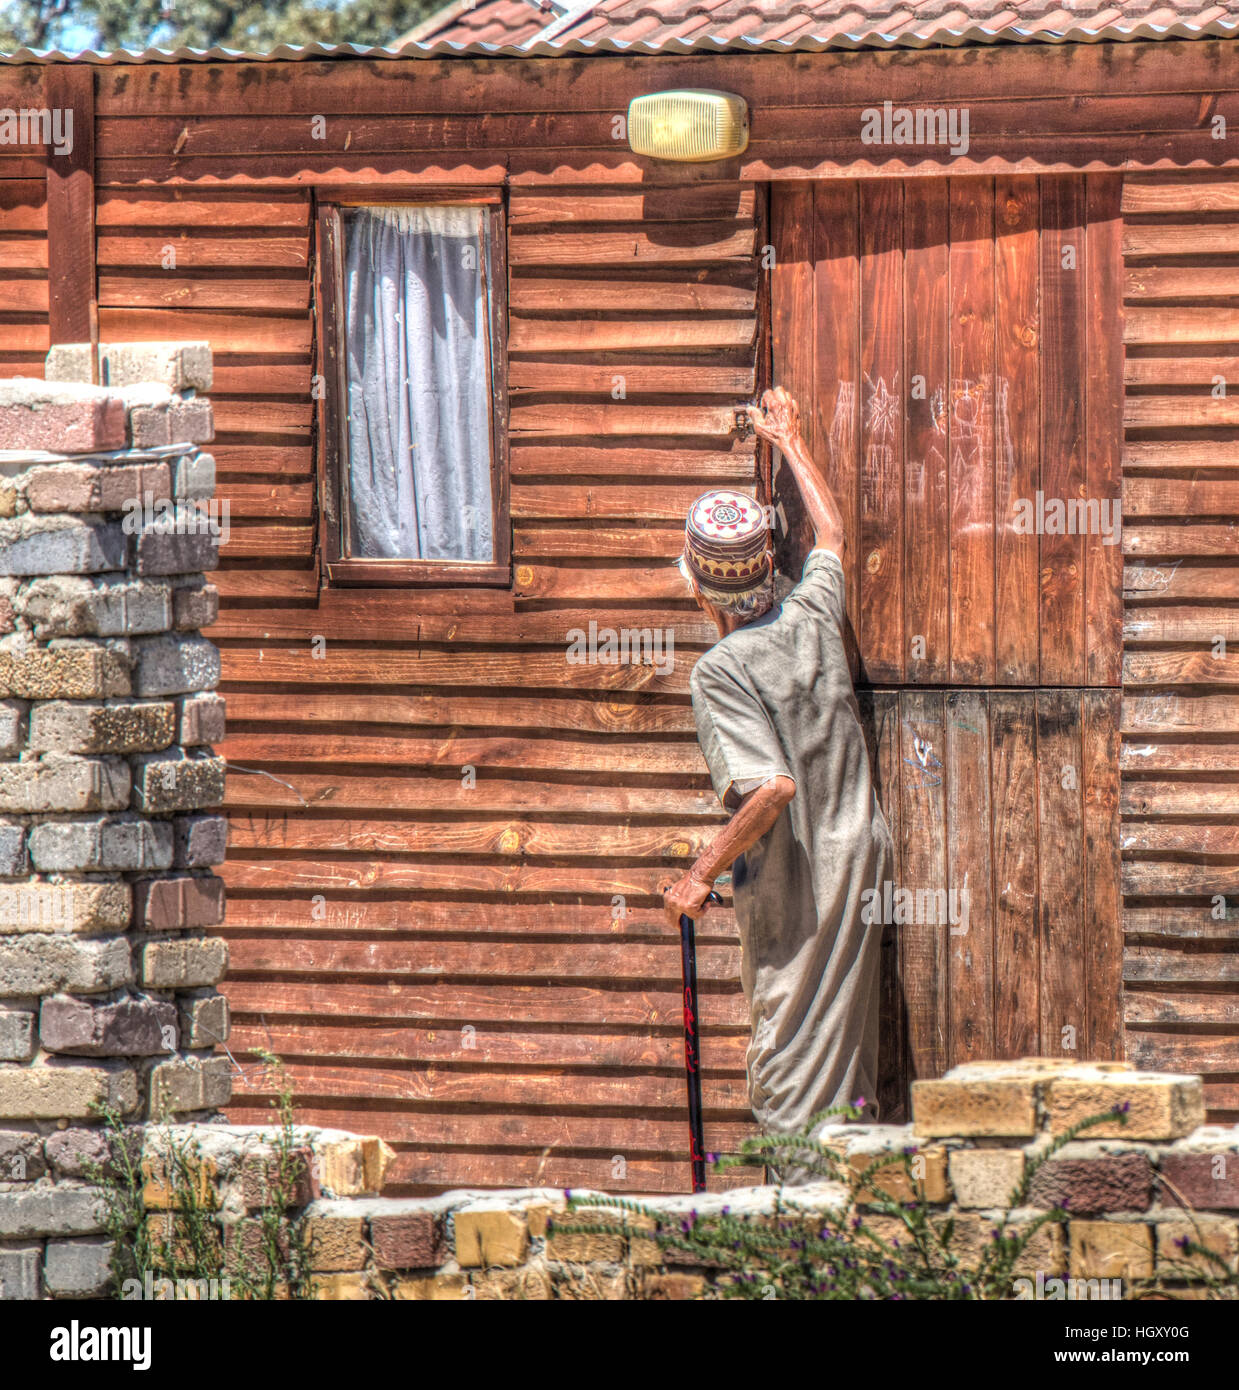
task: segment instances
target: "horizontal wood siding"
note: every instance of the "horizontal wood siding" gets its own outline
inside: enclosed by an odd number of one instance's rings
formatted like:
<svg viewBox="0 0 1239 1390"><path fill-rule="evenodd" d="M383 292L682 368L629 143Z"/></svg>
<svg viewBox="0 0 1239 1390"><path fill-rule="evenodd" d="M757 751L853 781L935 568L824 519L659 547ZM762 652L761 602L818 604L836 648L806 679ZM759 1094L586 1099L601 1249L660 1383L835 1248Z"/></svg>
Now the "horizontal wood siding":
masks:
<svg viewBox="0 0 1239 1390"><path fill-rule="evenodd" d="M45 179L13 179L2 177L4 161L0 161L0 376L43 376L44 360L49 345L48 306L47 188Z"/></svg>
<svg viewBox="0 0 1239 1390"><path fill-rule="evenodd" d="M673 565L689 500L721 481L754 486L754 444L737 442L731 404L756 386L758 196L751 187L699 187L670 205L613 190L511 195L509 364L514 588L319 592L314 549L308 195L105 189L99 200L100 316L105 337L208 337L216 349L216 456L233 526L217 579L224 598L218 626L228 706L229 909L231 1049L243 1068L230 1114L238 1122L265 1119L267 1096L248 1049L269 1047L288 1062L301 1118L381 1134L396 1148L395 1191L531 1182L677 1191L687 1184L678 939L660 918L659 891L688 864L721 819L695 740L687 689L692 660L712 639ZM722 1149L750 1130L743 1069L747 1031L731 905L702 923L700 960L707 1146ZM673 668L568 664L569 632L590 623L672 633Z"/></svg>
<svg viewBox="0 0 1239 1390"><path fill-rule="evenodd" d="M1127 343L1123 469L1125 630L1122 743L1122 819L1125 1007L1129 1054L1140 1066L1202 1072L1212 1118L1230 1123L1239 1117L1239 686L1239 358L1239 177L1200 173L1194 177L1125 179L1122 201Z"/></svg>

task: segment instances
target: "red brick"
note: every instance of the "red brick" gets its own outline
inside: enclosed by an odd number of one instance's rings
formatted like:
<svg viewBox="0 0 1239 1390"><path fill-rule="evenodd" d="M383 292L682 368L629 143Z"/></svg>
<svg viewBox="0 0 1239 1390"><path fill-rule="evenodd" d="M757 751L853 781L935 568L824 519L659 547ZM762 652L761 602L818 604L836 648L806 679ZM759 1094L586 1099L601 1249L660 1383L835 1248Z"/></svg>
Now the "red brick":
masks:
<svg viewBox="0 0 1239 1390"><path fill-rule="evenodd" d="M134 921L137 926L152 931L184 930L217 925L223 921L225 904L222 880L214 875L202 875L138 880L134 882Z"/></svg>
<svg viewBox="0 0 1239 1390"><path fill-rule="evenodd" d="M447 1249L439 1225L432 1213L422 1212L405 1215L377 1216L371 1219L371 1241L378 1264L385 1269L424 1269L438 1266L447 1259Z"/></svg>
<svg viewBox="0 0 1239 1390"><path fill-rule="evenodd" d="M1038 1170L1031 1183L1028 1200L1030 1205L1043 1209L1063 1205L1073 1214L1145 1211L1152 1201L1154 1174L1149 1160L1143 1154L1120 1154L1084 1159L1056 1159L1045 1164Z"/></svg>
<svg viewBox="0 0 1239 1390"><path fill-rule="evenodd" d="M77 384L48 383L38 379L12 378L0 385L0 449L42 449L59 452L97 452L124 448L126 440L126 420L124 404L120 397L99 388Z"/></svg>
<svg viewBox="0 0 1239 1390"><path fill-rule="evenodd" d="M1166 1153L1161 1160L1161 1200L1169 1206L1184 1202L1198 1210L1239 1210L1239 1152L1219 1152L1215 1153Z"/></svg>
<svg viewBox="0 0 1239 1390"><path fill-rule="evenodd" d="M247 1209L254 1210L266 1204L279 1182L279 1159L273 1155L251 1154L243 1158L239 1176L242 1196ZM305 1206L311 1199L311 1151L305 1147L290 1151L288 1159L288 1170L285 1182L289 1190L287 1205L291 1207Z"/></svg>

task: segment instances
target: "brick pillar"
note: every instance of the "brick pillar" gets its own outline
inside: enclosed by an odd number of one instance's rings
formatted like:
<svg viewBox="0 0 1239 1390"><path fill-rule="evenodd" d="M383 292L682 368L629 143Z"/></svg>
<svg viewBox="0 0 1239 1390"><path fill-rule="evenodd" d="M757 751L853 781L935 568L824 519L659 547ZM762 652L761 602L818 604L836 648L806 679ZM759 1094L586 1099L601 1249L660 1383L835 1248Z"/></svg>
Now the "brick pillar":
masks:
<svg viewBox="0 0 1239 1390"><path fill-rule="evenodd" d="M174 1114L210 1119L230 1096L230 1062L211 1051L228 1033L227 1001L214 990L227 965L226 945L210 931L223 920L223 882L211 871L225 856L226 821L208 810L223 801L224 763L209 747L224 734L218 651L198 630L216 619L219 593L201 575L216 565L221 515L214 506L214 459L197 447L212 438L210 349L202 343L100 345L99 386L92 386L89 345L57 346L47 355L47 380L0 381L0 908L0 1297L88 1291L52 1287L67 1269L87 1284L100 1261L89 1238L101 1228L83 1163L103 1153L95 1105L104 1101L134 1121ZM55 1178L54 1201L34 1204L32 1183ZM70 1237L73 1249L42 1249Z"/></svg>

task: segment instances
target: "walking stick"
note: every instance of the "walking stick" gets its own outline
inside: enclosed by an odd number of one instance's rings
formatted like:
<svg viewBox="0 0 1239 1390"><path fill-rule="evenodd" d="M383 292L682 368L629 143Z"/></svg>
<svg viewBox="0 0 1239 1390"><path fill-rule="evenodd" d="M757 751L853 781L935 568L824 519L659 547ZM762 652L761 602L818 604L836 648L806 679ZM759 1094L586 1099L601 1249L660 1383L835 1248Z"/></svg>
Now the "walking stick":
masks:
<svg viewBox="0 0 1239 1390"><path fill-rule="evenodd" d="M694 929L693 919L682 913L679 919L681 943L685 1061L690 1137L690 1155L693 1193L704 1191L706 1186L698 1034L698 999ZM706 900L721 904L721 898L713 890Z"/></svg>

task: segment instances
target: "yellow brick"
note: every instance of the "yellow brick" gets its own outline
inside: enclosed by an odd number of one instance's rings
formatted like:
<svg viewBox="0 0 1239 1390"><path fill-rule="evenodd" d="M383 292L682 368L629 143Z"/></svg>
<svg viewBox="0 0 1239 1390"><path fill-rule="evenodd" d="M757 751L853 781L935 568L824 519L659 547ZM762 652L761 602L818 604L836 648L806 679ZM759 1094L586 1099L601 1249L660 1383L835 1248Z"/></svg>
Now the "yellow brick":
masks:
<svg viewBox="0 0 1239 1390"><path fill-rule="evenodd" d="M489 1270L484 1273L473 1276L472 1283L475 1299L483 1301L547 1301L552 1298L551 1279L546 1270L539 1268L524 1267L513 1270Z"/></svg>
<svg viewBox="0 0 1239 1390"><path fill-rule="evenodd" d="M1034 1135L1037 1129L1035 1081L1030 1077L921 1080L912 1083L913 1127L916 1134L933 1137L1022 1137Z"/></svg>
<svg viewBox="0 0 1239 1390"><path fill-rule="evenodd" d="M625 1241L623 1235L613 1235L553 1232L547 1242L547 1259L580 1264L621 1262L625 1256Z"/></svg>
<svg viewBox="0 0 1239 1390"><path fill-rule="evenodd" d="M152 1261L157 1268L162 1268L166 1265L165 1253L180 1265L188 1266L195 1258L187 1217L174 1215L170 1210L149 1213L146 1218L147 1233L151 1244ZM212 1248L222 1256L223 1248L222 1230L213 1223L208 1227L206 1238Z"/></svg>
<svg viewBox="0 0 1239 1390"><path fill-rule="evenodd" d="M1025 1163L1024 1151L1018 1149L994 1148L990 1149L956 1149L951 1151L949 1158L950 1179L957 1204L965 1209L988 1208L1005 1208L1023 1175Z"/></svg>
<svg viewBox="0 0 1239 1390"><path fill-rule="evenodd" d="M1186 1277L1188 1271L1220 1278L1223 1270L1200 1254L1190 1254L1177 1245L1177 1241L1185 1239L1222 1258L1233 1272L1239 1251L1239 1223L1235 1219L1205 1214L1189 1219L1159 1222L1156 1226L1157 1267L1159 1273L1170 1277Z"/></svg>
<svg viewBox="0 0 1239 1390"><path fill-rule="evenodd" d="M441 1275L429 1277L403 1277L396 1280L392 1288L393 1299L400 1301L461 1301L473 1297L473 1291L464 1276L459 1274Z"/></svg>
<svg viewBox="0 0 1239 1390"><path fill-rule="evenodd" d="M1058 1134L1094 1114L1107 1112L1126 1103L1129 1107L1126 1125L1116 1120L1091 1127L1080 1135L1084 1139L1120 1137L1132 1140L1163 1140L1184 1137L1204 1123L1203 1087L1199 1077L1151 1073L1053 1079L1046 1096L1052 1133Z"/></svg>
<svg viewBox="0 0 1239 1390"><path fill-rule="evenodd" d="M169 1177L166 1160L155 1155L147 1155L142 1158L141 1169L144 1180L142 1199L146 1208L152 1210L165 1210L186 1205L188 1194L182 1190L187 1179L199 1206L211 1210L217 1205L214 1199L213 1186L217 1173L216 1164L208 1158L190 1154L185 1157L188 1174L174 1173Z"/></svg>
<svg viewBox="0 0 1239 1390"><path fill-rule="evenodd" d="M1081 1221L1070 1221L1069 1229L1070 1251L1070 1273L1072 1277L1118 1278L1132 1280L1151 1276L1153 1272L1153 1236L1151 1226L1142 1222Z"/></svg>
<svg viewBox="0 0 1239 1390"><path fill-rule="evenodd" d="M495 1208L457 1211L455 1218L455 1250L457 1261L461 1267L497 1266L515 1267L524 1261L528 1242L528 1232L524 1213L518 1210Z"/></svg>
<svg viewBox="0 0 1239 1390"><path fill-rule="evenodd" d="M360 1270L365 1264L364 1224L361 1218L321 1217L311 1218L306 1221L306 1231L311 1253L312 1270L324 1272Z"/></svg>
<svg viewBox="0 0 1239 1390"><path fill-rule="evenodd" d="M540 1203L527 1208L526 1212L528 1232L531 1238L540 1239L546 1236L548 1223L552 1217L560 1220L565 1209L563 1202L553 1205L549 1203Z"/></svg>
<svg viewBox="0 0 1239 1390"><path fill-rule="evenodd" d="M633 1285L640 1276L623 1269L602 1269L591 1267L563 1267L553 1275L553 1298L562 1301L624 1301L634 1298Z"/></svg>
<svg viewBox="0 0 1239 1390"><path fill-rule="evenodd" d="M652 1301L697 1299L704 1291L706 1286L705 1277L699 1274L679 1273L646 1273L642 1282L642 1298Z"/></svg>
<svg viewBox="0 0 1239 1390"><path fill-rule="evenodd" d="M921 1172L923 1176L910 1181L902 1160L887 1165L875 1172L867 1189L860 1196L861 1202L892 1198L899 1201L915 1200L922 1192L929 1203L943 1203L948 1200L947 1173L947 1152L943 1149L923 1149L911 1157L914 1173ZM875 1151L849 1154L848 1163L858 1177L881 1155Z"/></svg>
<svg viewBox="0 0 1239 1390"><path fill-rule="evenodd" d="M1034 1275L1038 1270L1051 1277L1066 1272L1066 1256L1062 1230L1058 1223L1046 1223L1037 1229L1014 1263L1013 1270L1016 1275ZM980 1216L974 1212L965 1211L952 1214L956 1225L949 1248L960 1257L967 1267L978 1267L982 1254L993 1246L993 1231L999 1228L994 1218ZM1018 1238L1023 1233L1020 1225L1012 1223L1007 1226L1007 1234Z"/></svg>
<svg viewBox="0 0 1239 1390"><path fill-rule="evenodd" d="M394 1151L381 1139L371 1136L359 1136L325 1143L315 1149L313 1159L318 1185L340 1197L376 1195L382 1191L388 1166L394 1158Z"/></svg>
<svg viewBox="0 0 1239 1390"><path fill-rule="evenodd" d="M364 1273L357 1272L316 1275L312 1282L314 1299L324 1301L368 1301L372 1296Z"/></svg>

